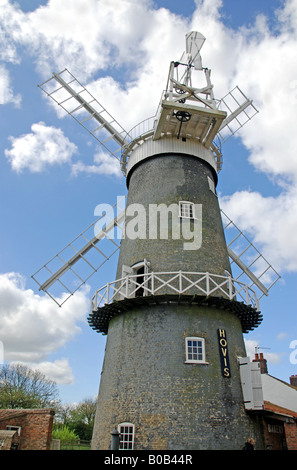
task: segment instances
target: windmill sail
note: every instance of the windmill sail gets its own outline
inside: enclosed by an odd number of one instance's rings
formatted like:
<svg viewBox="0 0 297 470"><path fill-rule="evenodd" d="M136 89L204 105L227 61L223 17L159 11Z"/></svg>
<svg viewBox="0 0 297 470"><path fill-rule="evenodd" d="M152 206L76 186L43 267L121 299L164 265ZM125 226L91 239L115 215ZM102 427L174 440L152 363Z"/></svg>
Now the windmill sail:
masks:
<svg viewBox="0 0 297 470"><path fill-rule="evenodd" d="M39 290L43 290L60 306L72 295L87 282L89 278L99 270L119 249L124 224L125 214L125 209L122 208L125 197L123 197L113 206L73 240L51 259L38 270L32 277L39 286ZM116 217L114 217L115 210L117 213Z"/></svg>
<svg viewBox="0 0 297 470"><path fill-rule="evenodd" d="M231 264L232 272L232 276L235 280L243 282L256 291L258 299L261 299L265 294L267 296L270 289L278 280L280 276L268 261L264 257L254 245L246 236L221 209L225 235L227 243L227 248Z"/></svg>
<svg viewBox="0 0 297 470"><path fill-rule="evenodd" d="M227 112L227 116L222 123L219 129L218 133L221 143L224 143L248 122L259 112L253 103L252 100L248 99L238 86L236 86L225 96L221 98L219 108Z"/></svg>
<svg viewBox="0 0 297 470"><path fill-rule="evenodd" d="M66 112L71 116L95 138L108 152L120 162L121 160L121 150L127 139L128 133L83 85L66 69L59 73L53 73L52 77L38 86Z"/></svg>

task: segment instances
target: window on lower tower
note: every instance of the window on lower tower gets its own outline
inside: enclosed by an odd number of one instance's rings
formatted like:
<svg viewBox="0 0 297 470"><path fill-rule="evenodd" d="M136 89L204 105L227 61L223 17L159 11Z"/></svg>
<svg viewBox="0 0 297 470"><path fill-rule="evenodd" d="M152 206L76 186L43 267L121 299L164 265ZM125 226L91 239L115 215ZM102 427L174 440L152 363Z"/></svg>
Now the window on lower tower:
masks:
<svg viewBox="0 0 297 470"><path fill-rule="evenodd" d="M133 450L134 444L134 426L132 423L124 422L125 423L120 423L118 426L118 431L120 434L120 445L119 449L122 450Z"/></svg>
<svg viewBox="0 0 297 470"><path fill-rule="evenodd" d="M191 218L191 219L195 218L195 207L194 203L185 201L180 201L179 204L179 216L182 218Z"/></svg>
<svg viewBox="0 0 297 470"><path fill-rule="evenodd" d="M187 337L186 340L186 363L205 363L205 342L204 338L194 337Z"/></svg>

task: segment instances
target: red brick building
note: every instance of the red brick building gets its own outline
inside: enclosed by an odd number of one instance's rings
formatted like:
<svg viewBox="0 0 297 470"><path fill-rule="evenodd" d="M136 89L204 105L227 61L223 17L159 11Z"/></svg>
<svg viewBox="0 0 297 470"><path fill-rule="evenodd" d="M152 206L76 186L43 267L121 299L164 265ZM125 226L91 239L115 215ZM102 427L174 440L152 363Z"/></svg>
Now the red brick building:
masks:
<svg viewBox="0 0 297 470"><path fill-rule="evenodd" d="M53 425L54 411L50 409L0 409L0 449L5 450L9 450L12 448L20 450L50 450L50 445Z"/></svg>
<svg viewBox="0 0 297 470"><path fill-rule="evenodd" d="M268 374L267 362L262 353L255 355L253 362L258 362L260 367L263 402L263 411L259 412L260 418L263 422L263 426L265 449L270 450L297 450L297 376L291 375L289 384Z"/></svg>
<svg viewBox="0 0 297 470"><path fill-rule="evenodd" d="M265 412L263 421L264 429L265 446L267 450L297 450L297 414L287 409L279 407L268 402L264 402L264 408Z"/></svg>

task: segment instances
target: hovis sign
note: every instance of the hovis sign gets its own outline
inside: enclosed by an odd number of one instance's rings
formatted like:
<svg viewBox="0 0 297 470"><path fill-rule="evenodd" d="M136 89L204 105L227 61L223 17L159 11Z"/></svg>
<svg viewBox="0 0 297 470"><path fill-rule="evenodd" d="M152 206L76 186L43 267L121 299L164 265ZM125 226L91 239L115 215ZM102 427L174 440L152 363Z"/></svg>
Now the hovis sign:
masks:
<svg viewBox="0 0 297 470"><path fill-rule="evenodd" d="M221 365L221 369L223 377L228 378L232 377L231 376L230 365L229 361L228 348L228 344L227 340L226 331L223 329L218 329L218 336L219 346Z"/></svg>

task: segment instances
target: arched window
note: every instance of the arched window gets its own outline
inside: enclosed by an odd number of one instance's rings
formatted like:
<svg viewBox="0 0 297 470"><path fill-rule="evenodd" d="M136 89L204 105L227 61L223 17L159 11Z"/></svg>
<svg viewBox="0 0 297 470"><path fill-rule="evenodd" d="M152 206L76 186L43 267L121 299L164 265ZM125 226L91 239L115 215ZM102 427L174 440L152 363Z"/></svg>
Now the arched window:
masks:
<svg viewBox="0 0 297 470"><path fill-rule="evenodd" d="M134 424L133 424L129 422L123 422L118 425L118 431L120 434L120 445L119 449L122 450L133 450L134 444Z"/></svg>

